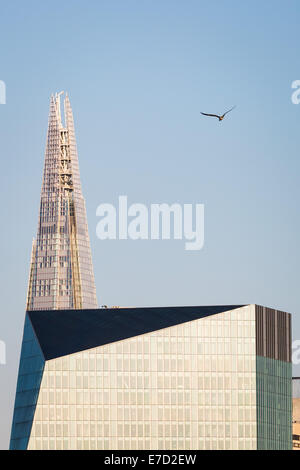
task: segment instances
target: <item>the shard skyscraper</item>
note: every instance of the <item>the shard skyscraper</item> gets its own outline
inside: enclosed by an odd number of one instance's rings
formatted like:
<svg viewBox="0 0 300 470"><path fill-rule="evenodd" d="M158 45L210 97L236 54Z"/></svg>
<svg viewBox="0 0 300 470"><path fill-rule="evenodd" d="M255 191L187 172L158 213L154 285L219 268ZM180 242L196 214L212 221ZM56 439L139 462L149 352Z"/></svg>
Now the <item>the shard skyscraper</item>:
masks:
<svg viewBox="0 0 300 470"><path fill-rule="evenodd" d="M27 299L27 310L47 310L97 308L97 302L84 198L82 194L72 111L67 93L64 100L64 123L62 118L61 99L62 92L51 97L49 119L41 197L37 237L33 242L31 263Z"/></svg>

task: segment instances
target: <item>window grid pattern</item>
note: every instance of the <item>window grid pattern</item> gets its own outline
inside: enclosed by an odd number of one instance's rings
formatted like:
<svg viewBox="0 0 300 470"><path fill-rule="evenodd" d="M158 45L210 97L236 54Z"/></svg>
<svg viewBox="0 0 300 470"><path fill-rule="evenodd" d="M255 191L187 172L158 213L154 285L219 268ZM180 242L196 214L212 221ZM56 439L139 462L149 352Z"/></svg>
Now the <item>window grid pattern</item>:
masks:
<svg viewBox="0 0 300 470"><path fill-rule="evenodd" d="M257 440L256 425L256 405L255 316L254 305L193 321L49 361L46 364L28 449L212 449L255 449Z"/></svg>
<svg viewBox="0 0 300 470"><path fill-rule="evenodd" d="M257 356L257 411L258 433L258 449L263 450L292 450L292 364L288 362Z"/></svg>
<svg viewBox="0 0 300 470"><path fill-rule="evenodd" d="M86 214L85 203L82 193L80 180L78 159L72 111L68 96L64 99L65 123L65 128L62 122L60 103L60 93L51 99L47 140L37 236L33 242L27 299L27 310L76 309L97 308L97 302Z"/></svg>

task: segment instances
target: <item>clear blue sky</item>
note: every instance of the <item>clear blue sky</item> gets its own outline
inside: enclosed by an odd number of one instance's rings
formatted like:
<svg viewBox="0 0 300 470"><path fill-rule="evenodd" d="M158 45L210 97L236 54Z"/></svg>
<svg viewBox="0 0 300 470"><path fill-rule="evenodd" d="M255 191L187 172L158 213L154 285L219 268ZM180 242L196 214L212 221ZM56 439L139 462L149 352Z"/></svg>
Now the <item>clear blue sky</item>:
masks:
<svg viewBox="0 0 300 470"><path fill-rule="evenodd" d="M299 39L300 1L168 1L98 1L19 1L1 2L0 17L1 62L0 77L7 84L7 105L0 105L1 199L1 316L0 339L7 343L7 366L0 366L1 395L0 408L0 447L7 447L21 340L32 238L36 233L50 93L62 90L68 90L74 112L82 183L86 201L99 305L193 305L239 303L256 303L293 312L294 339L300 339L299 257L299 155L300 106L291 103L291 82L300 78ZM206 209L205 248L198 252L184 251L182 241L99 241L96 237L96 207L103 202L117 203L118 195L128 195L129 203L204 203ZM200 116L199 111L221 112L234 105L238 106L222 123Z"/></svg>

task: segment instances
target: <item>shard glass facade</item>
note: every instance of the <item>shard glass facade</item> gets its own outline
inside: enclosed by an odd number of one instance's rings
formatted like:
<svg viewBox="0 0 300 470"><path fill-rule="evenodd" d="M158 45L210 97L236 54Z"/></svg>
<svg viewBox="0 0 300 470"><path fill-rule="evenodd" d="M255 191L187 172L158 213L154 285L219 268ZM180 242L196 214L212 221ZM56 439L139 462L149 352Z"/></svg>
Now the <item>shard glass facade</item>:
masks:
<svg viewBox="0 0 300 470"><path fill-rule="evenodd" d="M62 119L61 102L61 93L51 97L45 158L37 236L33 243L27 301L27 310L69 309L96 308L97 302L86 214L85 203L81 188L73 118L69 99L66 94L64 101L64 124Z"/></svg>

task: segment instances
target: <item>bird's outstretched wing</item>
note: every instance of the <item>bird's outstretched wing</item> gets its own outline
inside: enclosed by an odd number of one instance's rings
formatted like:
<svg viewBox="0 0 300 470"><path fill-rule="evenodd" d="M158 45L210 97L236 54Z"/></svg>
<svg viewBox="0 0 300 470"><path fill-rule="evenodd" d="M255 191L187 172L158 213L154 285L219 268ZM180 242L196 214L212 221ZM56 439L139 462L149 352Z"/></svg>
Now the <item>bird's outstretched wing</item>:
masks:
<svg viewBox="0 0 300 470"><path fill-rule="evenodd" d="M202 115L214 117L219 118L221 117L215 114L210 114L201 112Z"/></svg>
<svg viewBox="0 0 300 470"><path fill-rule="evenodd" d="M227 111L223 114L223 117L234 109L236 106L233 106L232 108Z"/></svg>

